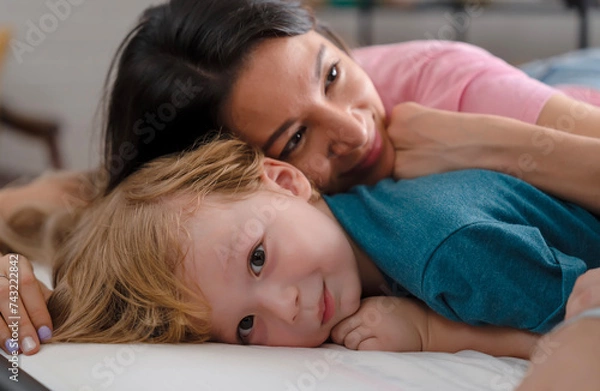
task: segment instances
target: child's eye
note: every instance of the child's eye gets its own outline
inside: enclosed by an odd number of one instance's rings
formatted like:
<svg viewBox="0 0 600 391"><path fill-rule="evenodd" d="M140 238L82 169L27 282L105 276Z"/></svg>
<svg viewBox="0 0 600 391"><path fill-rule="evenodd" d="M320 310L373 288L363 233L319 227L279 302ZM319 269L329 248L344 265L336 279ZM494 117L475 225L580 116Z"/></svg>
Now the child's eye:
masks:
<svg viewBox="0 0 600 391"><path fill-rule="evenodd" d="M261 272L266 260L266 256L264 248L262 244L259 244L253 251L250 257L249 262L250 267L252 271L257 277Z"/></svg>
<svg viewBox="0 0 600 391"><path fill-rule="evenodd" d="M303 139L305 133L307 129L304 125L298 131L294 133L283 149L278 159L280 160L284 160L296 149Z"/></svg>
<svg viewBox="0 0 600 391"><path fill-rule="evenodd" d="M338 62L336 62L330 68L325 81L325 91L327 91L331 84L334 83L338 76Z"/></svg>
<svg viewBox="0 0 600 391"><path fill-rule="evenodd" d="M238 333L241 340L241 341L245 342L248 336L251 334L253 326L254 317L255 316L251 315L243 318L240 322L238 326Z"/></svg>

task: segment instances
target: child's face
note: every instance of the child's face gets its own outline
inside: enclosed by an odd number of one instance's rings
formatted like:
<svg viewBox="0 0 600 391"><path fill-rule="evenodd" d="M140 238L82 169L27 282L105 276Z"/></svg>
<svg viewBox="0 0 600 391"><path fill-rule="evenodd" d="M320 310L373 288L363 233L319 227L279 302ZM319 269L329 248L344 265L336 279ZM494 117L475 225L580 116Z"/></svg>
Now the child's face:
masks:
<svg viewBox="0 0 600 391"><path fill-rule="evenodd" d="M358 183L373 184L385 177L391 176L394 158L394 151L384 127L385 113L382 102L372 82L364 71L342 51L318 33L312 31L305 34L288 38L269 39L259 45L251 54L232 90L225 112L231 114L225 120L228 127L240 133L241 137L252 144L261 147L267 156L289 162L300 169L324 192L333 193L345 190Z"/></svg>
<svg viewBox="0 0 600 391"><path fill-rule="evenodd" d="M184 265L184 279L187 285L196 284L212 308L213 340L226 343L243 343L276 346L291 346L314 347L326 341L333 326L356 311L359 307L361 290L356 261L353 251L342 230L333 220L300 197L264 190L240 201L219 203L217 196L209 196L187 225L190 232L191 244Z"/></svg>

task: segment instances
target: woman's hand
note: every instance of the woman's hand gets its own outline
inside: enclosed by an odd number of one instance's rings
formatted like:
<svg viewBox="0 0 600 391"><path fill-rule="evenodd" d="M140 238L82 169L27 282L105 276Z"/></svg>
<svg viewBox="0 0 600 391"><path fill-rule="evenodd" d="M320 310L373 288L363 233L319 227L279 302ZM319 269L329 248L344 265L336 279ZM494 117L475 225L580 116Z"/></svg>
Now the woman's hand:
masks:
<svg viewBox="0 0 600 391"><path fill-rule="evenodd" d="M567 302L565 319L568 319L578 314L587 309L598 307L600 307L600 268L599 268L589 270L578 278L571 294Z"/></svg>
<svg viewBox="0 0 600 391"><path fill-rule="evenodd" d="M538 346L531 358L532 364L518 391L534 391L541 390L554 391L565 390L582 391L586 390L595 391L600 389L600 328L600 318L582 318L571 324L566 325L540 339ZM600 307L600 268L588 271L578 278L567 304L567 320L587 309Z"/></svg>
<svg viewBox="0 0 600 391"><path fill-rule="evenodd" d="M410 102L397 105L392 112L387 130L389 136L396 151L395 166L393 175L395 179L407 179L432 174L468 168L484 168L487 163L482 152L485 139L484 128L490 125L490 120L496 117L461 113L432 109Z"/></svg>
<svg viewBox="0 0 600 391"><path fill-rule="evenodd" d="M0 342L4 350L9 354L17 354L21 352L27 355L35 354L39 351L40 343L49 340L52 335L52 322L46 304L51 292L48 288L35 277L32 266L28 259L23 256L15 254L9 254L0 257L0 312L3 319L0 323Z"/></svg>
<svg viewBox="0 0 600 391"><path fill-rule="evenodd" d="M394 107L387 130L396 152L393 176L397 180L462 169L475 168L492 170L509 174L521 179L552 195L578 204L596 214L600 214L600 164L597 158L600 154L600 139L578 135L498 116L452 112L427 108L414 103L404 103Z"/></svg>

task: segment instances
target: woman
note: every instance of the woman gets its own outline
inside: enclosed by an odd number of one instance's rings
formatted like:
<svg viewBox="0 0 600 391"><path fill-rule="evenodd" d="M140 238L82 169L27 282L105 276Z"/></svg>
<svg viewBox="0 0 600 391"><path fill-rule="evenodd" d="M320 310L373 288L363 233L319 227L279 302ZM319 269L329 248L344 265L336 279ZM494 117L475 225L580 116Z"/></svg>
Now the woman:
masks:
<svg viewBox="0 0 600 391"><path fill-rule="evenodd" d="M428 42L369 49L356 54L364 70L346 54L341 43L304 8L296 3L271 0L228 0L208 1L174 0L169 3L148 9L123 43L114 64L114 80L107 99L106 152L107 192L143 163L158 156L186 149L212 130L219 129L232 132L249 142L261 146L268 156L288 161L300 168L324 191L332 193L344 190L357 183L374 183L383 177L413 175L403 171L405 154L414 131L439 132L435 137L445 138L444 129L462 137L491 128L507 148L516 139L523 143L512 147L529 151L535 147L533 136L547 130L536 125L560 125L564 115L574 120L571 132L580 136L565 136L562 140L574 140L598 149L591 137L597 137L598 109L578 102L528 78L518 71L483 51L464 44ZM521 162L512 162L507 166L477 152L441 168L445 170L474 166L510 171ZM562 141L553 150L561 153L543 155L567 170L567 164L581 164L576 160L564 162L557 158L582 153L570 151ZM462 115L403 103L413 101L435 108L476 113ZM48 318L32 316L35 329L48 325ZM555 183L546 180L544 190L562 195ZM529 124L494 116L485 116L480 113L512 116ZM567 188L565 197L579 200L575 190ZM36 352L39 340L33 332L35 347L27 353ZM580 182L590 182L590 176L581 175ZM505 130L515 135L505 142ZM497 156L511 156L500 148ZM586 202L581 203L589 208L596 200ZM484 144L471 149L479 151L488 144ZM584 108L573 114L573 107ZM44 300L40 294L33 302ZM534 169L531 181L536 184Z"/></svg>
<svg viewBox="0 0 600 391"><path fill-rule="evenodd" d="M251 143L261 146L268 156L286 160L299 167L323 190L331 193L344 190L356 183L372 183L391 174L395 151L388 134L402 134L406 115L394 115L394 106L409 101L440 109L507 116L534 124L548 126L561 125L563 116L572 116L573 105L587 113L578 116L571 133L596 137L600 112L597 108L583 105L532 79L481 49L458 43L422 41L363 49L356 52L357 62L351 59L337 40L313 18L312 14L298 4L273 0L234 0L201 2L178 0L148 10L121 48L107 109L106 140L106 161L110 176L109 189L143 163L155 157L187 148L209 131L219 129L232 132ZM365 160L378 140L381 152Z"/></svg>

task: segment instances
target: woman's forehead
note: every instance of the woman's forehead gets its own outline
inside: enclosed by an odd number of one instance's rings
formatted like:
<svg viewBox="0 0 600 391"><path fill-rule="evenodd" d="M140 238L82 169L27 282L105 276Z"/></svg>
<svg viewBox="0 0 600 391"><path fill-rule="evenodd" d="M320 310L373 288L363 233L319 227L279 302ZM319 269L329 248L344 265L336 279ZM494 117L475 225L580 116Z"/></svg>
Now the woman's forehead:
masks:
<svg viewBox="0 0 600 391"><path fill-rule="evenodd" d="M255 49L234 84L226 109L230 128L239 132L242 137L253 143L271 133L289 117L295 114L295 110L307 96L311 87L316 85L315 76L319 70L319 57L323 50L336 50L332 44L316 32L309 32L300 36L270 39L263 42ZM268 125L273 129L263 129Z"/></svg>

